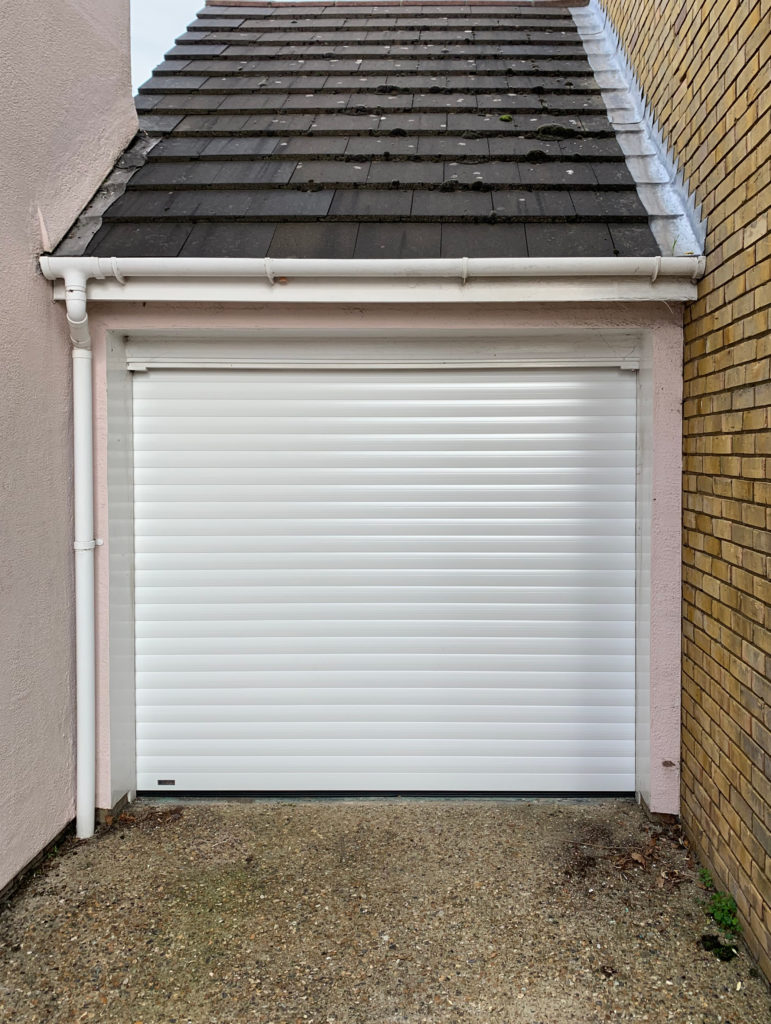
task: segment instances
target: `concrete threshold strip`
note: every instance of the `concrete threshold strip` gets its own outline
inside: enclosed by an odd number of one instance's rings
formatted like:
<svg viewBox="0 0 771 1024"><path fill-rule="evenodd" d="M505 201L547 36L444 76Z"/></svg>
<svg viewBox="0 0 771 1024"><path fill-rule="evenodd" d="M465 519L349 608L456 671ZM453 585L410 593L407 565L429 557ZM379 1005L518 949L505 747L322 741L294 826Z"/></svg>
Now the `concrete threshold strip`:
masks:
<svg viewBox="0 0 771 1024"><path fill-rule="evenodd" d="M704 256L580 258L478 258L385 260L120 258L44 256L39 259L43 275L54 284L54 299L65 301L73 358L73 384L76 649L76 833L79 838L93 837L95 827L96 746L95 741L95 614L94 549L103 542L94 537L94 501L92 356L87 301L150 302L230 302L348 304L353 302L415 304L438 303L652 302L682 302L696 299L696 284L705 272Z"/></svg>

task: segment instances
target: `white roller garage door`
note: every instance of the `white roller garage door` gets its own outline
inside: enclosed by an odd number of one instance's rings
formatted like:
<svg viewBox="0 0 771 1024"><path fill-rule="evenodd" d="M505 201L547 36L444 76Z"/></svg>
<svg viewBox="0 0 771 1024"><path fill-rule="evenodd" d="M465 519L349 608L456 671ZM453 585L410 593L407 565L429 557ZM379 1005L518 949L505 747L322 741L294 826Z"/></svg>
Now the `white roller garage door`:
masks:
<svg viewBox="0 0 771 1024"><path fill-rule="evenodd" d="M531 370L154 370L134 376L138 789L194 790L630 791L634 790L635 375L620 369Z"/></svg>

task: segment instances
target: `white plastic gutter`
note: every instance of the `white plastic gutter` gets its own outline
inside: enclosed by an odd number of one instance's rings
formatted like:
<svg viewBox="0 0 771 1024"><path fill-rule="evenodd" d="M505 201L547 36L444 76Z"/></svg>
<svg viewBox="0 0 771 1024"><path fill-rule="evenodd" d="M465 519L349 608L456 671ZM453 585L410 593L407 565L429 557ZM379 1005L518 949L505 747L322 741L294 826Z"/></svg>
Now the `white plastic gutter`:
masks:
<svg viewBox="0 0 771 1024"><path fill-rule="evenodd" d="M704 257L672 257L534 258L338 259L262 258L258 259L198 258L119 258L42 256L40 262L44 275L50 280L68 276L95 279L141 277L264 277L270 280L298 278L456 278L463 279L492 277L527 278L558 277L682 277L696 280L703 274Z"/></svg>
<svg viewBox="0 0 771 1024"><path fill-rule="evenodd" d="M695 282L704 274L704 257L672 257L546 258L542 259L482 258L381 260L118 258L80 257L41 257L44 276L56 282L55 297L73 302L85 280L90 301L255 302L373 303L603 301L690 301L696 297Z"/></svg>
<svg viewBox="0 0 771 1024"><path fill-rule="evenodd" d="M54 295L66 301L73 359L77 712L77 836L84 839L95 834L95 639L94 550L101 542L94 538L92 413L92 360L87 301L261 301L339 303L363 302L403 302L688 301L696 298L696 283L706 270L704 257L586 258L478 258L382 260L119 258L42 256L39 262L44 276L55 283Z"/></svg>

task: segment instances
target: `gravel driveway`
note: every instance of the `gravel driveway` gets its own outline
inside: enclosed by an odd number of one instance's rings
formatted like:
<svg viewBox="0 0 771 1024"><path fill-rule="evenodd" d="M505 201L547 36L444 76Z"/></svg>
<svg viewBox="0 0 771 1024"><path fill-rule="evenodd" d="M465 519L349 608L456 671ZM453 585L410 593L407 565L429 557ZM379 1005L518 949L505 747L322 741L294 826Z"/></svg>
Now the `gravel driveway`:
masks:
<svg viewBox="0 0 771 1024"><path fill-rule="evenodd" d="M727 964L700 947L699 938L710 929L702 905L706 897L677 830L653 826L632 801L419 799L297 800L138 804L93 842L69 842L0 913L0 1021L53 1023L85 1021L168 1024L328 1024L466 1024L555 1024L633 1021L727 1024L770 1024L770 995L744 952Z"/></svg>

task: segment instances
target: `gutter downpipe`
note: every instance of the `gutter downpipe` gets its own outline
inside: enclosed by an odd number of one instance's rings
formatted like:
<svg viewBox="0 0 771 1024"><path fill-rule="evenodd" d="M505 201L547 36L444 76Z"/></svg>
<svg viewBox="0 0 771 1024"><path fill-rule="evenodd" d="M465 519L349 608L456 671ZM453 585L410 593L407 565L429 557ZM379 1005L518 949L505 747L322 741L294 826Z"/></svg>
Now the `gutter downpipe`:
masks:
<svg viewBox="0 0 771 1024"><path fill-rule="evenodd" d="M381 278L409 280L453 277L464 284L471 278L497 278L528 279L570 277L607 278L648 278L652 284L660 277L674 277L696 282L705 274L704 256L581 259L561 258L526 259L482 258L379 260L121 258L41 256L41 272L51 282L64 278L67 316L73 359L74 509L76 653L76 837L87 839L95 834L96 772L95 584L95 548L103 542L94 538L94 496L92 352L87 309L87 280L112 278L123 284L126 277L177 278L263 278L272 284L290 278L372 279Z"/></svg>
<svg viewBox="0 0 771 1024"><path fill-rule="evenodd" d="M88 322L86 288L88 276L96 276L71 267L66 278L67 321L72 345L74 488L75 614L76 648L76 836L81 839L93 837L95 831L96 777L95 642L95 547L101 543L94 538L94 498L92 349Z"/></svg>

